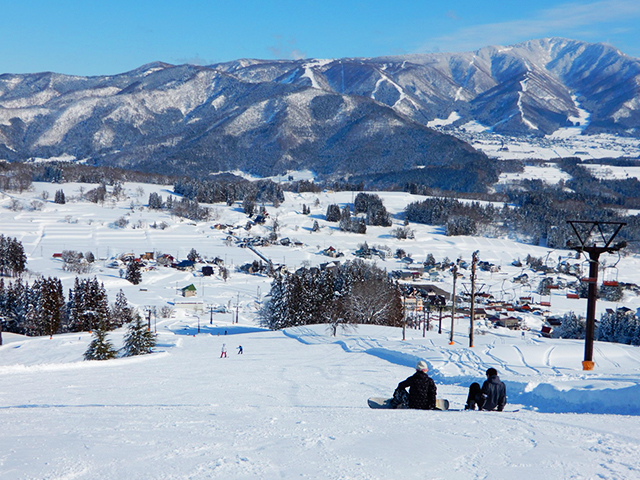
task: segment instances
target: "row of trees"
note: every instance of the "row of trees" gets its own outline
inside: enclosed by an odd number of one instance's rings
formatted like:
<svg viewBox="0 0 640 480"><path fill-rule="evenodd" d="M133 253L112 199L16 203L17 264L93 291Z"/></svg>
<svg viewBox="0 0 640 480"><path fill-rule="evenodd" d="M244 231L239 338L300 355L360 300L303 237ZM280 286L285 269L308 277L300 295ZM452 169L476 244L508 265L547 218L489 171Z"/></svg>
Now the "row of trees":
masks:
<svg viewBox="0 0 640 480"><path fill-rule="evenodd" d="M363 234L366 234L366 224L364 219L357 217L352 217L349 205L345 205L341 210L338 204L332 204L327 207L326 220L330 222L339 222L339 227L341 231Z"/></svg>
<svg viewBox="0 0 640 480"><path fill-rule="evenodd" d="M18 276L25 272L27 260L22 243L15 238L6 237L0 234L0 276Z"/></svg>
<svg viewBox="0 0 640 480"><path fill-rule="evenodd" d="M179 180L174 183L174 192L194 201L202 203L215 203L226 202L229 206L238 201L248 200L257 203L273 203L278 205L285 199L282 186L270 180L260 180L252 182L242 178L229 175L210 180L204 180L188 178Z"/></svg>
<svg viewBox="0 0 640 480"><path fill-rule="evenodd" d="M123 340L123 346L121 350L122 356L133 356L151 353L156 344L156 336L144 324L140 316L136 314L134 318L129 325ZM107 337L107 331L102 325L93 331L92 340L84 354L85 360L105 360L116 358L119 352Z"/></svg>
<svg viewBox="0 0 640 480"><path fill-rule="evenodd" d="M397 286L389 277L386 272L375 266L358 259L353 261L348 261L331 271L303 268L291 274L277 275L272 283L269 299L259 313L259 320L262 325L271 329L279 329L293 326L326 323L332 325L334 335L339 327L351 324L367 324L401 326L403 318L403 310L400 291Z"/></svg>
<svg viewBox="0 0 640 480"><path fill-rule="evenodd" d="M566 220L593 220L593 212L597 212L597 220L602 221L623 221L628 224L619 234L620 240L632 240L640 234L640 216L623 216L621 211L607 208L603 202L563 191L557 188L540 188L542 189L525 192L510 192L502 207L497 207L490 203L466 202L453 198L437 197L409 204L405 210L405 219L412 222L443 226L447 235L472 235L481 234L493 236L509 236L535 244L544 244L552 248L565 248L567 244L576 241L574 232Z"/></svg>
<svg viewBox="0 0 640 480"><path fill-rule="evenodd" d="M632 311L624 308L621 308L614 311L610 310L601 315L600 321L597 324L596 335L596 339L600 341L611 342L640 346L640 317ZM555 331L555 335L564 338L584 339L586 334L586 322L584 318L576 316L575 312L569 312L563 316L562 323Z"/></svg>
<svg viewBox="0 0 640 480"><path fill-rule="evenodd" d="M61 282L56 278L42 278L36 280L31 284L18 280L5 284L0 278L0 315L4 320L4 330L15 333L32 336L47 335L70 332L92 331L98 328L112 330L132 321L138 313L130 307L122 290L118 293L114 305L109 305L107 294L103 284L99 283L96 278L90 279L80 279L76 277L73 289L69 291L68 302L65 298Z"/></svg>

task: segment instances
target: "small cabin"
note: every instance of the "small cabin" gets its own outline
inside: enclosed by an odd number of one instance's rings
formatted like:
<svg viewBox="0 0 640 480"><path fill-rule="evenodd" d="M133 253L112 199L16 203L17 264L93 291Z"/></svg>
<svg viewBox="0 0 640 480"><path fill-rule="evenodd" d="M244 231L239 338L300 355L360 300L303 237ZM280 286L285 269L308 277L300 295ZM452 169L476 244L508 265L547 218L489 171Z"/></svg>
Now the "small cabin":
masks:
<svg viewBox="0 0 640 480"><path fill-rule="evenodd" d="M182 288L181 291L183 297L192 297L196 295L197 291L196 287L192 284Z"/></svg>

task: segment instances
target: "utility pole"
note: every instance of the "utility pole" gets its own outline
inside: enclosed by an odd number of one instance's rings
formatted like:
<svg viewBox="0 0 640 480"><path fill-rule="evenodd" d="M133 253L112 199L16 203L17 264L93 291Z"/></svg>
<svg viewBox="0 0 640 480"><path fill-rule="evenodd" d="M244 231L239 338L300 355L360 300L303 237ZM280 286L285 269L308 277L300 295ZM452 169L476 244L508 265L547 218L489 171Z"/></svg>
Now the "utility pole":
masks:
<svg viewBox="0 0 640 480"><path fill-rule="evenodd" d="M469 345L470 348L474 347L474 331L475 309L475 290L476 270L478 259L479 251L475 251L472 255L471 278L471 295L470 318Z"/></svg>
<svg viewBox="0 0 640 480"><path fill-rule="evenodd" d="M423 338L427 337L426 336L426 330L429 329L430 325L430 305L426 301L428 297L423 297L423 306L422 304L423 312Z"/></svg>
<svg viewBox="0 0 640 480"><path fill-rule="evenodd" d="M402 340L405 341L406 339L406 325L407 321L406 302L406 295L403 288L403 319Z"/></svg>
<svg viewBox="0 0 640 480"><path fill-rule="evenodd" d="M589 261L589 277L581 279L588 284L587 310L585 343L585 349L583 365L583 370L593 370L594 366L593 355L593 346L595 330L595 322L599 258L602 253L614 253L627 246L625 241L612 245L612 242L626 222L574 221L568 221L581 244L570 247L577 251L588 255ZM606 228L610 233L604 232Z"/></svg>
<svg viewBox="0 0 640 480"><path fill-rule="evenodd" d="M449 344L452 345L454 344L454 329L455 313L456 307L455 309L456 297L456 292L457 270L458 272L457 264L454 264L453 269L452 267L453 279L452 304L451 323L450 336L450 340Z"/></svg>
<svg viewBox="0 0 640 480"><path fill-rule="evenodd" d="M145 309L148 315L148 331L151 331L151 322L152 306L146 306Z"/></svg>
<svg viewBox="0 0 640 480"><path fill-rule="evenodd" d="M236 324L239 323L239 291L237 294L236 311L235 322Z"/></svg>

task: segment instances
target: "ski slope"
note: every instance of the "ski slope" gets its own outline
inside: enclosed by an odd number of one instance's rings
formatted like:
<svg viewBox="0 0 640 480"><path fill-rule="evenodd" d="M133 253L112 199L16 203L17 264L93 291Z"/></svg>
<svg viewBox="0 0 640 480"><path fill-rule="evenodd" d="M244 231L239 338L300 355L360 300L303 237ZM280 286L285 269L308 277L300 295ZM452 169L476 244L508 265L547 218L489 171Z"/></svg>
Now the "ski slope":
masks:
<svg viewBox="0 0 640 480"><path fill-rule="evenodd" d="M640 348L595 342L595 371L582 372L583 341L548 339L539 336L540 319L532 314L525 319L530 331L514 332L477 321L474 348L468 348L469 319L458 318L454 324L455 345L449 345L450 317L443 322L443 333L408 329L403 342L401 329L368 326L330 336L324 325L271 332L257 326L256 311L270 289L268 276L242 274L234 268L257 258L250 250L227 244L225 232L212 228L218 223L245 225L247 219L239 206L211 205L215 217L209 222L184 221L143 207L151 191L169 195L165 186L126 184L127 199L95 205L79 200L79 192L96 186L73 184L34 184L33 191L0 196L0 233L22 240L28 257L29 283L39 274L62 278L66 296L76 274L63 271L54 253L67 249L93 252L98 259L90 274L105 284L111 303L121 288L136 307L169 305L180 300L177 290L193 282L203 305L219 305L220 313L177 308L171 318L153 320L152 327L159 335L155 354L100 362L82 361L91 336L87 333L28 338L4 332L0 355L0 479L273 479L277 478L344 479L555 479L578 478L633 479L640 478ZM288 195L279 208L266 207L281 225L280 235L303 242L303 247L261 247L259 252L291 270L332 260L319 252L332 245L350 259L360 243L406 249L418 263L430 252L438 259L470 259L472 251L501 267L500 272L478 272L478 279L491 293L513 297L532 294L539 279L533 273L527 286L510 281L524 271L510 263L529 254L554 258L569 254L502 239L444 236L440 228L415 224L416 239L399 241L389 234L390 228L368 227L366 236L344 233L323 219L329 203L352 203L352 192ZM144 272L141 285L130 285L109 263L119 253L168 252L182 260L192 247L208 258L221 257L232 271L229 280L162 267ZM370 410L365 401L370 396L390 396L398 382L411 375L417 359L427 360L441 396L450 399L453 412ZM487 367L496 367L508 387L509 403L505 412L461 412L469 383L482 380ZM419 198L397 192L379 193L398 227L404 205ZM560 291L549 299L551 313L585 312L586 300L568 300ZM619 281L638 281L639 259L633 254L619 259ZM35 210L32 201L63 187L69 203L59 206L48 200ZM598 302L599 313L608 308L640 306L639 298L629 292L621 303ZM403 268L396 258L378 259L377 264L390 270ZM116 346L121 346L124 329L108 334ZM250 234L268 234L270 224L252 227ZM451 278L444 275L434 284L450 290ZM115 221L125 215L129 221L127 228L116 228ZM24 204L21 211L7 208L14 199ZM303 203L312 208L309 216L300 215ZM167 222L165 230L151 228L151 224ZM314 219L320 224L320 232L310 232ZM230 358L219 358L223 342Z"/></svg>
<svg viewBox="0 0 640 480"><path fill-rule="evenodd" d="M456 336L456 345L448 346L448 335L410 330L404 342L399 328L365 327L330 338L323 325L276 332L260 331L251 325L218 323L202 325L199 335L193 316L159 322L159 345L153 355L100 362L84 362L81 357L91 337L86 334L27 339L7 333L0 351L0 420L3 426L0 438L0 479L130 478L135 479L231 478L236 479L311 478L352 479L497 478L550 479L583 478L636 479L640 474L640 406L637 401L640 354L638 348L599 343L596 371L587 373L580 371L580 342L542 339L531 334L525 338L500 329L480 336L474 349L467 348L464 335ZM509 403L505 412L375 411L366 406L367 397L390 395L397 383L411 374L417 358L428 361L440 395L451 400L453 409L462 409L469 381L481 379L485 368L495 365L508 387ZM222 342L229 348L229 358L219 358ZM109 337L118 345L123 333L114 331ZM245 354L236 354L237 345L243 345Z"/></svg>

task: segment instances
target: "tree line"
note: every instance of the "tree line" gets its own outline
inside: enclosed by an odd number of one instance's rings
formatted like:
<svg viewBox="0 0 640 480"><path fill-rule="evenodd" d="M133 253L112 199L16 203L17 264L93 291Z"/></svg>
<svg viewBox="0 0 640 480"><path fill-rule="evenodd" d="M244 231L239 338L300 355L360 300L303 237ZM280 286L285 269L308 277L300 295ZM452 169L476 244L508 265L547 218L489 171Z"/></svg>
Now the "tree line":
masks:
<svg viewBox="0 0 640 480"><path fill-rule="evenodd" d="M544 188L527 192L509 192L507 201L500 208L490 203L483 203L476 201L463 201L453 198L440 197L430 198L407 205L404 212L406 220L412 222L443 226L447 235L470 235L503 236L513 238L533 244L541 244L553 248L565 248L569 244L576 243L577 239L567 220L597 220L603 222L623 222L627 224L620 232L616 239L629 241L631 250L637 251L640 245L636 243L630 244L633 240L640 237L640 216L625 216L623 211L610 208L594 198L581 197L557 188Z"/></svg>
<svg viewBox="0 0 640 480"><path fill-rule="evenodd" d="M617 343L640 346L640 318L637 313L625 308L618 308L616 311L609 310L601 315L600 319L596 324L595 338L600 341ZM586 334L586 320L582 317L577 316L574 312L569 312L563 316L561 325L554 331L554 335L563 338L584 339Z"/></svg>
<svg viewBox="0 0 640 480"><path fill-rule="evenodd" d="M262 326L272 329L280 329L294 326L316 324L330 324L334 335L339 327L355 324L364 324L400 326L403 320L403 310L400 291L396 283L390 279L385 270L357 259L352 261L348 261L331 270L323 270L316 268L302 268L293 273L279 274L273 280L268 298L259 313L259 320Z"/></svg>
<svg viewBox="0 0 640 480"><path fill-rule="evenodd" d="M31 336L50 335L72 332L92 331L96 329L113 330L131 322L139 315L136 309L130 307L122 290L117 295L114 304L110 305L104 285L96 279L80 279L76 277L73 288L69 290L68 301L65 297L60 279L49 277L41 277L30 284L19 279L6 283L0 277L0 316L4 321L4 331Z"/></svg>
<svg viewBox="0 0 640 480"><path fill-rule="evenodd" d="M18 276L25 272L27 260L22 243L15 238L6 237L0 233L0 276Z"/></svg>

